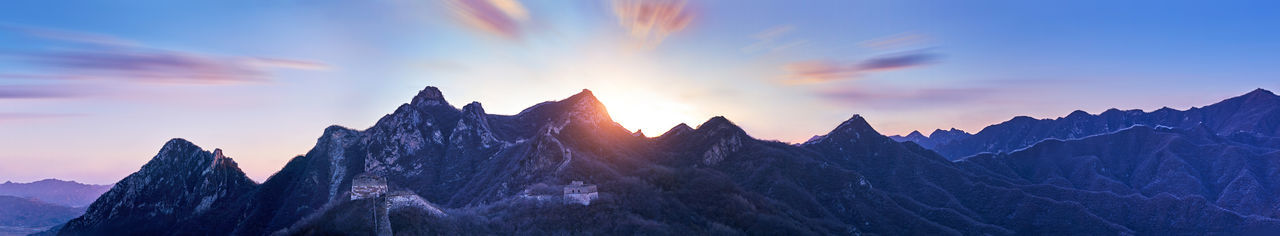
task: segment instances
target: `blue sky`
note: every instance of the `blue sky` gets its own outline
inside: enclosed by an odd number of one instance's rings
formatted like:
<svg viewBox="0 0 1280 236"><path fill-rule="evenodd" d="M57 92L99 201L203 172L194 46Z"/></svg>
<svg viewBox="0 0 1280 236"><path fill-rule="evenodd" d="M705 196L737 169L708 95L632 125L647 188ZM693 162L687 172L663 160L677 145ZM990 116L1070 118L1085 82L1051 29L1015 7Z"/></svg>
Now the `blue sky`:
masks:
<svg viewBox="0 0 1280 236"><path fill-rule="evenodd" d="M479 100L490 113L511 114L538 102L564 98L584 88L593 90L621 125L655 135L680 122L696 125L717 114L728 117L757 138L797 142L823 133L854 114L862 114L883 134L953 127L971 131L1020 115L1051 119L1081 109L1095 114L1111 107L1150 110L1165 106L1181 109L1208 104L1258 88L1280 90L1280 30L1280 4L1267 1L1182 2L1178 1L685 1L670 0L564 1L479 0L271 1L107 1L17 0L0 2L0 163L0 180L30 181L50 177L109 184L139 168L168 138L184 137L207 149L221 148L255 179L262 181L291 157L308 151L325 126L334 124L363 129L428 85L440 87L454 106Z"/></svg>

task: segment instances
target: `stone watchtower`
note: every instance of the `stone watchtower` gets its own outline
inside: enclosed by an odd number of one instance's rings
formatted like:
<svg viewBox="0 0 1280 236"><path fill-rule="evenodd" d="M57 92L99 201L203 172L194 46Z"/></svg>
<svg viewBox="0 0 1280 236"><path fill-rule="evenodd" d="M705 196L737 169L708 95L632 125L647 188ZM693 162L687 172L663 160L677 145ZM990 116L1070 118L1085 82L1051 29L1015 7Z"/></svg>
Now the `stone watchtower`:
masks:
<svg viewBox="0 0 1280 236"><path fill-rule="evenodd" d="M581 181L572 181L571 184L564 187L564 198L566 203L589 205L592 200L598 199L598 194L596 185L586 185Z"/></svg>
<svg viewBox="0 0 1280 236"><path fill-rule="evenodd" d="M387 183L386 179L380 176L368 173L364 173L355 177L352 182L351 189L351 200L354 200L380 197L387 192Z"/></svg>
<svg viewBox="0 0 1280 236"><path fill-rule="evenodd" d="M389 212L390 202L386 199L388 187L387 180L381 176L366 172L353 178L351 186L351 200L372 199L376 202L371 214L372 220L374 224L375 235L382 236L389 236L393 235L389 219Z"/></svg>

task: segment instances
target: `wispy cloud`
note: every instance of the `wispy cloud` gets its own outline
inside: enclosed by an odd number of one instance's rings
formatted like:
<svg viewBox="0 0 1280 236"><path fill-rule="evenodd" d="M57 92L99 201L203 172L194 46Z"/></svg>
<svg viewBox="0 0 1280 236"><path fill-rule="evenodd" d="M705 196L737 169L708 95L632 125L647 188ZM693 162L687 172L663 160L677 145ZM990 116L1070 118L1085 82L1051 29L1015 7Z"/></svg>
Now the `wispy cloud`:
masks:
<svg viewBox="0 0 1280 236"><path fill-rule="evenodd" d="M883 71L900 69L924 65L935 61L938 57L937 55L928 53L907 53L909 54L894 55L878 57L869 59L858 64L855 68L861 71Z"/></svg>
<svg viewBox="0 0 1280 236"><path fill-rule="evenodd" d="M10 24L0 23L0 31L8 31L31 37L43 38L49 40L84 43L102 45L131 46L139 45L139 43L121 38L107 35L61 30Z"/></svg>
<svg viewBox="0 0 1280 236"><path fill-rule="evenodd" d="M937 61L938 55L925 52L908 53L879 56L853 63L843 63L831 61L805 61L786 64L782 67L788 74L788 82L799 83L814 83L855 78L867 73L903 69L925 65Z"/></svg>
<svg viewBox="0 0 1280 236"><path fill-rule="evenodd" d="M74 97L84 95L88 93L88 91L77 87L63 86L35 85L0 85L0 99L29 99L52 98L59 98Z"/></svg>
<svg viewBox="0 0 1280 236"><path fill-rule="evenodd" d="M993 88L931 88L908 90L885 88L842 87L818 91L817 96L830 101L854 105L865 105L883 107L890 107L905 106L951 104L980 98L997 90Z"/></svg>
<svg viewBox="0 0 1280 236"><path fill-rule="evenodd" d="M693 19L694 15L684 0L614 0L613 5L613 12L619 24L635 39L639 40L641 48L651 48L655 47L672 34L683 30L689 26Z"/></svg>
<svg viewBox="0 0 1280 236"><path fill-rule="evenodd" d="M868 48L884 50L905 47L921 47L921 45L931 44L932 38L927 35L919 33L908 32L870 40L864 41L857 45Z"/></svg>
<svg viewBox="0 0 1280 236"><path fill-rule="evenodd" d="M273 69L288 69L321 70L329 67L321 63L298 60L255 57L223 56L203 53L169 50L145 46L139 43L106 35L30 27L4 25L0 29L34 38L45 39L48 43L60 45L57 50L32 50L0 54L0 59L12 60L39 70L39 73L1 74L0 78L51 79L100 78L150 82L204 84L218 84L268 81L271 77L269 71Z"/></svg>
<svg viewBox="0 0 1280 236"><path fill-rule="evenodd" d="M789 34L793 31L795 27L791 25L783 25L767 29L751 36L757 41L743 48L742 51L747 53L762 52L776 52L808 44L808 40L798 39L784 40L783 37Z"/></svg>
<svg viewBox="0 0 1280 236"><path fill-rule="evenodd" d="M524 31L521 24L529 19L529 13L522 4L515 0L446 0L447 5L463 23L472 28L506 38L511 39L519 39L523 38Z"/></svg>
<svg viewBox="0 0 1280 236"><path fill-rule="evenodd" d="M86 114L60 113L19 113L5 112L0 114L0 122L18 120L35 120L42 119L65 118L83 116Z"/></svg>

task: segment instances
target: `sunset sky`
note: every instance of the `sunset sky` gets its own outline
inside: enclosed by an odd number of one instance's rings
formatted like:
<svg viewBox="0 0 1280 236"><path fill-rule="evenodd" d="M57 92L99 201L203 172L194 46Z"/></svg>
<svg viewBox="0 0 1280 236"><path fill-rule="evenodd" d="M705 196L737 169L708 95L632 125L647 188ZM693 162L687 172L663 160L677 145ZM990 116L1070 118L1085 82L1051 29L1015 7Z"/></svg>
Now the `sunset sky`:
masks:
<svg viewBox="0 0 1280 236"><path fill-rule="evenodd" d="M185 138L207 149L221 148L256 181L264 181L290 158L310 150L325 127L335 124L362 130L427 86L438 86L455 107L479 100L490 114L512 114L538 102L563 98L590 88L622 126L655 136L682 122L695 126L713 116L724 115L756 138L798 142L826 132L854 114L863 114L876 129L887 135L954 127L972 132L1019 115L1053 119L1079 109L1096 114L1110 107L1151 110L1165 106L1181 109L1208 104L1258 88L1280 90L1280 4L1274 1L1193 3L1177 1L825 1L454 0L288 1L13 0L0 2L0 181L27 181L55 178L102 184L113 183L146 163L169 138Z"/></svg>

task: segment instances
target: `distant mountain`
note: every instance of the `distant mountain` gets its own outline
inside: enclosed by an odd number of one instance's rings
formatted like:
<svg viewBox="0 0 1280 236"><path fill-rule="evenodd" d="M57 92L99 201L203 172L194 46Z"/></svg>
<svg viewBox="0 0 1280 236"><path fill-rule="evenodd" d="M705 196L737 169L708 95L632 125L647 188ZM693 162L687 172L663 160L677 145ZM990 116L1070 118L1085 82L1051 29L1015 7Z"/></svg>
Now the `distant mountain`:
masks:
<svg viewBox="0 0 1280 236"><path fill-rule="evenodd" d="M0 196L0 235L24 235L34 233L65 222L79 215L83 212L84 208L76 208L44 202L36 199L8 196Z"/></svg>
<svg viewBox="0 0 1280 236"><path fill-rule="evenodd" d="M1240 213L1272 218L1280 217L1280 194L1276 194L1280 187L1280 149L1261 148L1234 142L1218 136L1203 126L1191 129L1152 128L1140 125L1112 133L1075 140L1048 140L1015 152L997 155L985 154L967 158L959 163L979 173L992 173L1025 184L1040 184L1088 191L1107 192L1122 196L1136 194L1148 197L1186 199L1193 199Z"/></svg>
<svg viewBox="0 0 1280 236"><path fill-rule="evenodd" d="M1120 130L1136 125L1142 125L1154 127L1163 126L1186 129L1202 125L1213 133L1224 136L1245 139L1268 139L1269 145L1280 144L1269 137L1280 137L1280 96L1263 89L1257 89L1251 92L1207 106L1181 111L1165 107L1151 112L1139 110L1124 110L1110 109L1100 114L1095 115L1082 111L1075 111L1066 116L1055 119L1036 119L1024 116L1016 117L1008 121L987 127L969 137L952 140L950 136L941 140L900 139L915 142L926 147L933 145L932 149L952 160L984 152L998 153L1009 152L1032 145L1046 139L1076 139Z"/></svg>
<svg viewBox="0 0 1280 236"><path fill-rule="evenodd" d="M971 137L973 135L964 131L953 128L949 130L944 130L938 129L932 132L929 136L925 136L918 131L914 131L906 136L894 135L889 137L895 141L902 142L911 141L923 147L931 149L939 145L948 144L963 139Z"/></svg>
<svg viewBox="0 0 1280 236"><path fill-rule="evenodd" d="M29 183L17 183L8 181L0 185L0 195L14 196L26 198L34 198L44 202L73 207L82 207L87 206L110 188L110 185L98 185L84 184L72 181L66 181L54 179L46 179Z"/></svg>
<svg viewBox="0 0 1280 236"><path fill-rule="evenodd" d="M284 234L330 235L373 234L379 225L390 225L395 234L417 235L496 234L773 234L784 235L851 234L1005 235L1022 234L1242 234L1280 231L1280 220L1247 211L1238 212L1216 205L1266 201L1209 201L1156 188L1152 195L1118 193L1047 184L965 162L957 163L911 142L901 144L873 130L862 116L854 116L827 133L800 145L758 140L724 117L713 117L695 128L681 124L654 138L635 135L611 120L604 106L587 90L562 100L539 103L514 115L486 114L478 102L458 108L451 106L436 88L429 87L366 130L329 126L308 154L294 158L260 186L249 181L218 150L210 153L182 140L171 141L141 170L122 181L90 207L85 216L69 222L58 234L222 234L245 235ZM381 176L400 198L351 200L350 189L356 176ZM560 189L572 180L598 185L599 198L588 205L565 204ZM1252 173L1270 173L1276 169L1259 165ZM385 209L389 220L381 220L376 209Z"/></svg>

